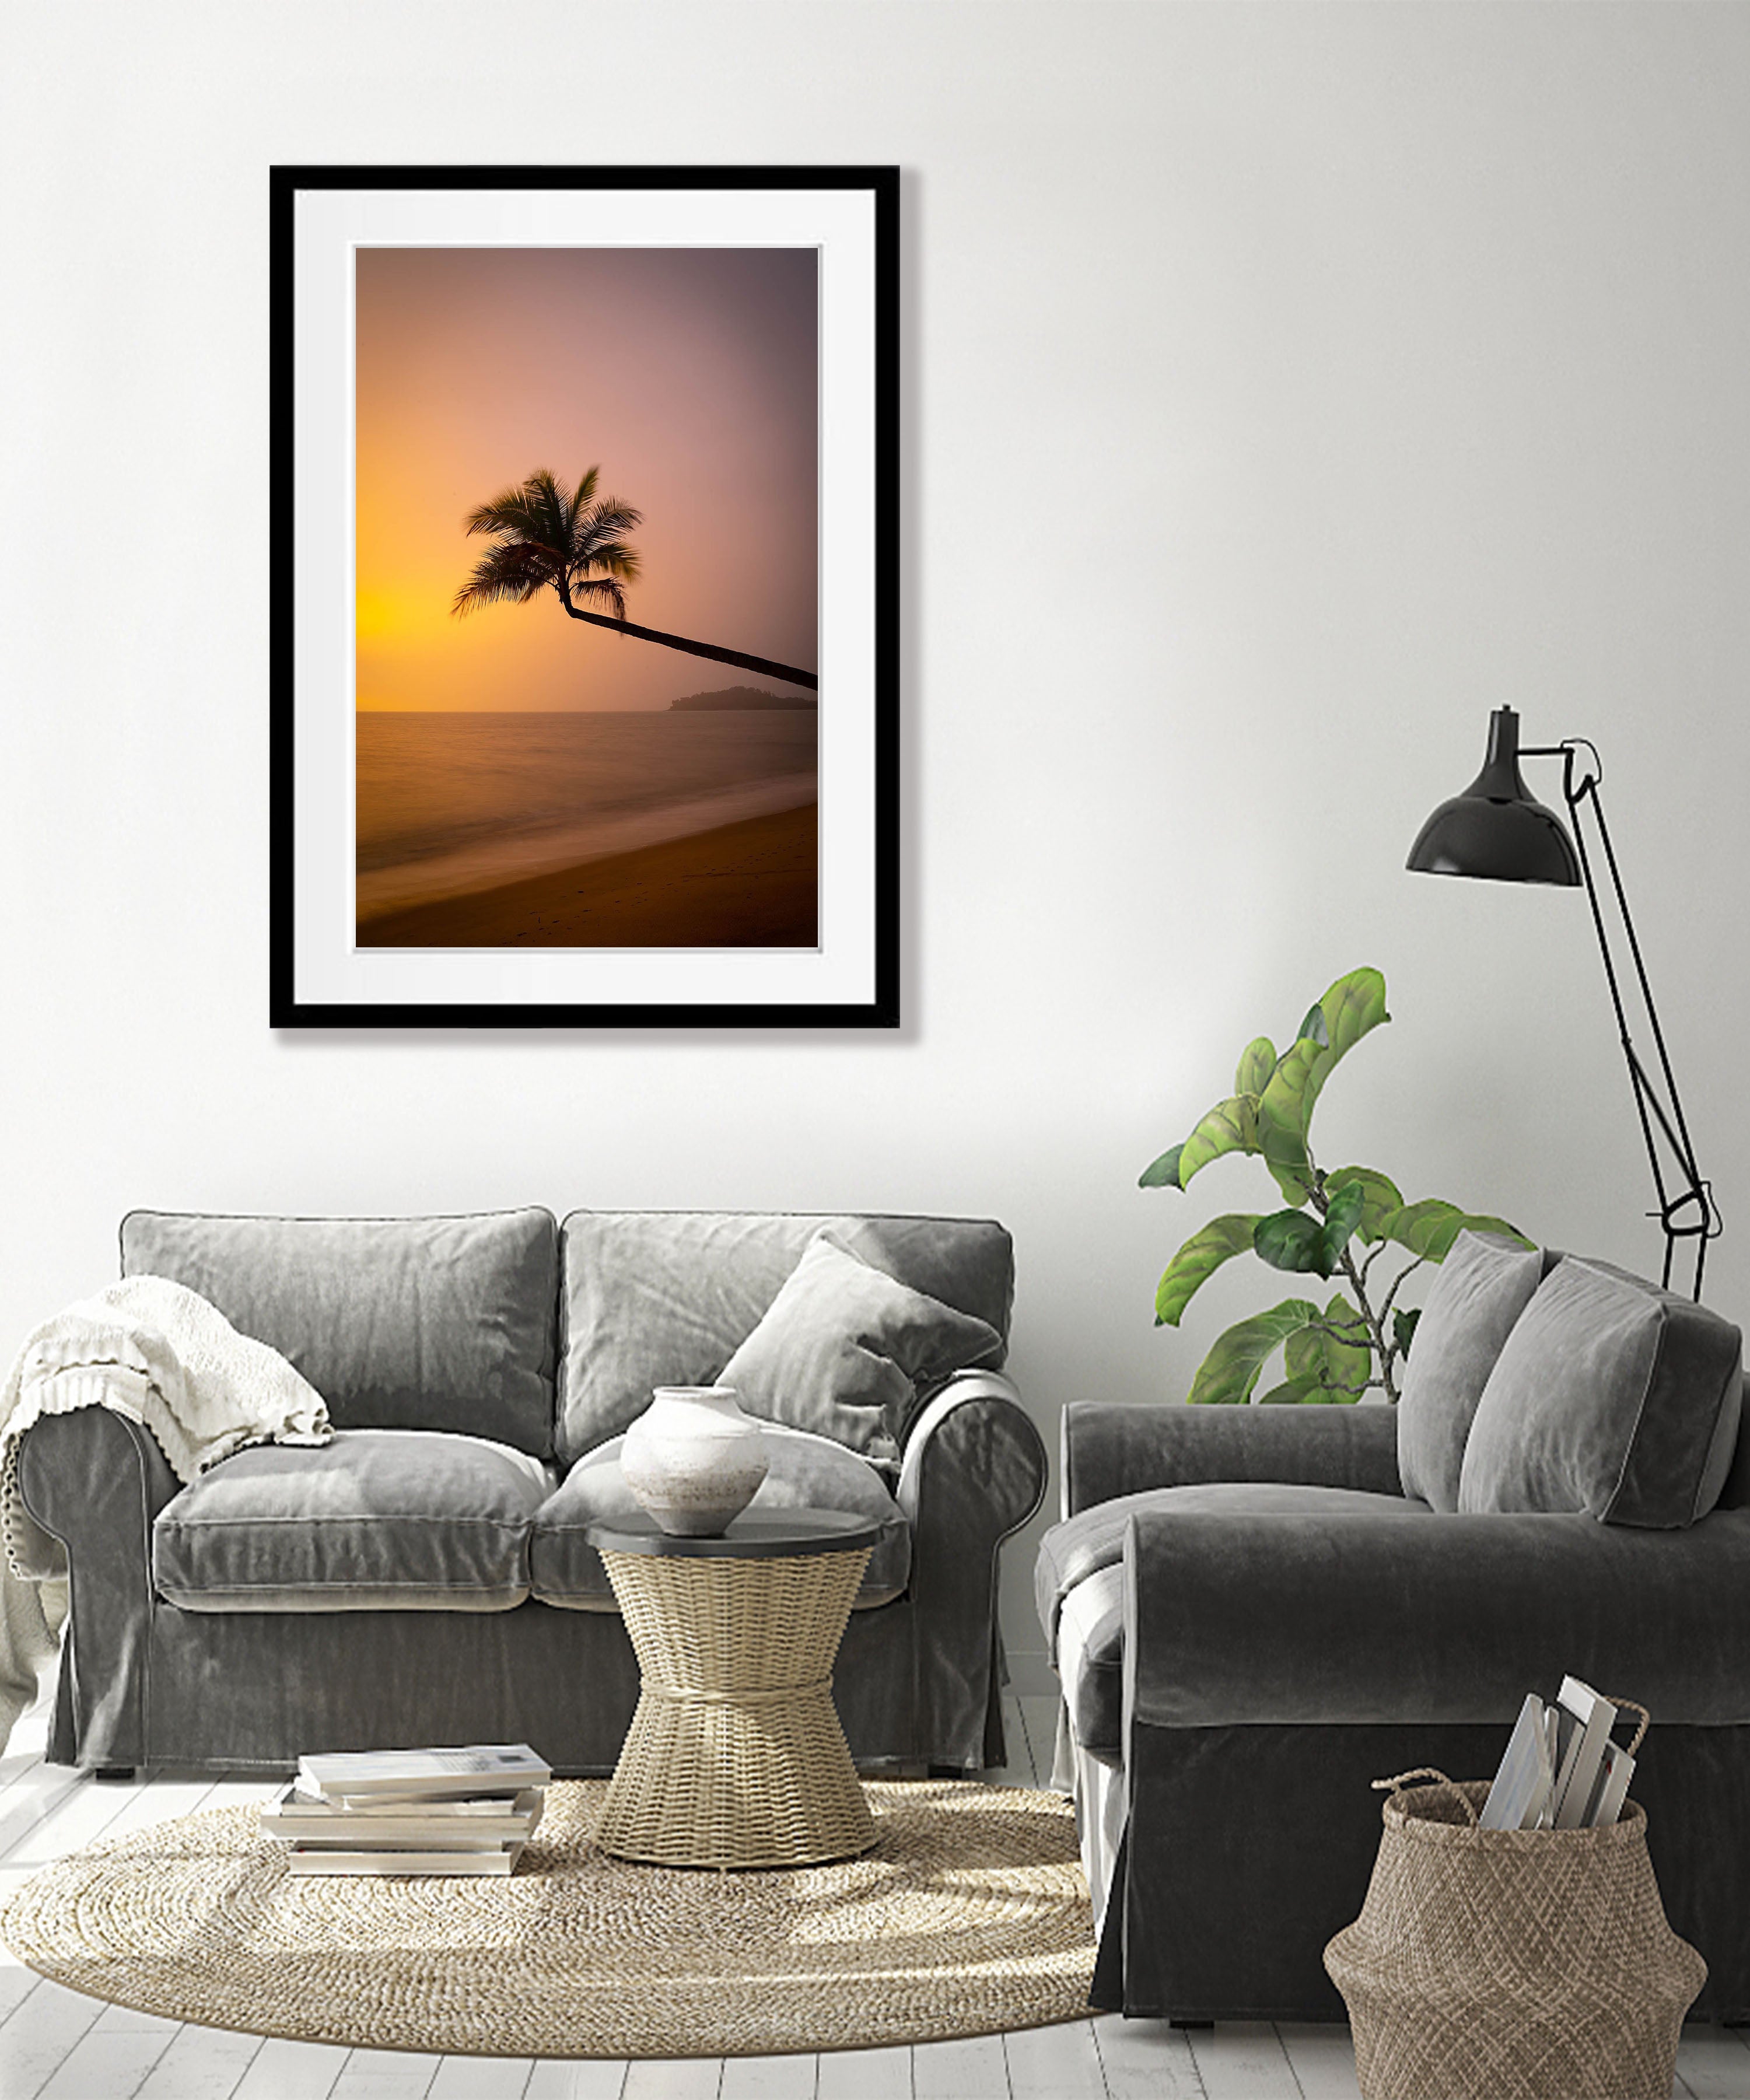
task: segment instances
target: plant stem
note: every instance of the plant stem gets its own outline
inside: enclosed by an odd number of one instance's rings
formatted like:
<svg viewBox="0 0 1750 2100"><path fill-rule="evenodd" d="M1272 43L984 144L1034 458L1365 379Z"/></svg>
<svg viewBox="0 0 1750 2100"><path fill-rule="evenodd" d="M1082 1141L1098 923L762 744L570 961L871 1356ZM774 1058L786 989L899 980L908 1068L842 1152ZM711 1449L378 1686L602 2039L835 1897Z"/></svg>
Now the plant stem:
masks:
<svg viewBox="0 0 1750 2100"><path fill-rule="evenodd" d="M1382 1320L1374 1315L1366 1295L1364 1277L1347 1247L1340 1258L1340 1264L1355 1295L1357 1304L1380 1366L1382 1383L1388 1401L1395 1401L1398 1396L1392 1374L1393 1361L1395 1352L1386 1338Z"/></svg>
<svg viewBox="0 0 1750 2100"><path fill-rule="evenodd" d="M1380 1317L1382 1322L1391 1315L1398 1290L1404 1280L1417 1268L1424 1264L1426 1256L1417 1256L1405 1266L1393 1279L1382 1307Z"/></svg>
<svg viewBox="0 0 1750 2100"><path fill-rule="evenodd" d="M1380 1373L1378 1379L1369 1379L1368 1386L1378 1384L1384 1390L1387 1401L1395 1402L1398 1396L1392 1374L1395 1351L1386 1338L1383 1317L1375 1317L1367 1295L1365 1268L1357 1265L1349 1248L1346 1246L1339 1259L1340 1268L1350 1284ZM1325 1192L1324 1173L1310 1162L1311 1185L1311 1203L1321 1220L1329 1213L1329 1200Z"/></svg>

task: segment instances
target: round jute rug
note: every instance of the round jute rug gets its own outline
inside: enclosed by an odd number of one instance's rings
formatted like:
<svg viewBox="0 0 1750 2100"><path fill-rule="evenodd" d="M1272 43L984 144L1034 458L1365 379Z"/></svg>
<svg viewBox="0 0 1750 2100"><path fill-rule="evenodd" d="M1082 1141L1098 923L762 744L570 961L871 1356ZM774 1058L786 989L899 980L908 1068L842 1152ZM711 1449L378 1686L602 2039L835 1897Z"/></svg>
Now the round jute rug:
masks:
<svg viewBox="0 0 1750 2100"><path fill-rule="evenodd" d="M592 1845L605 1781L553 1785L543 1822L513 1877L290 1878L278 1842L261 1836L255 1809L231 1808L191 1815L87 1850L42 1870L0 1910L0 1937L31 1968L79 1992L174 2019L319 2042L452 2054L628 2058L809 2052L948 2038L1069 2019L1085 2013L1095 1950L1069 1805L1047 1793L960 1782L868 1783L878 1841L866 1856L831 1866L778 1872L688 1872L611 1860Z"/></svg>

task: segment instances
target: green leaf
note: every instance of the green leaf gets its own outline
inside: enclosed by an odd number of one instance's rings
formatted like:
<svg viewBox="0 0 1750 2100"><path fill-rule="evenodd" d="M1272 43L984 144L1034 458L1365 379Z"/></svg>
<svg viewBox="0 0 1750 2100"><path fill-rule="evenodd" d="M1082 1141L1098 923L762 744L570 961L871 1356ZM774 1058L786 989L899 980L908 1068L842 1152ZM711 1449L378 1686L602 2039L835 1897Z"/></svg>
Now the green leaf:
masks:
<svg viewBox="0 0 1750 2100"><path fill-rule="evenodd" d="M1417 1256L1437 1263L1443 1261L1459 1233L1466 1229L1501 1235L1527 1247L1533 1244L1508 1222L1490 1215L1468 1213L1440 1199L1428 1198L1400 1208L1381 1221L1382 1236Z"/></svg>
<svg viewBox="0 0 1750 2100"><path fill-rule="evenodd" d="M1252 1249L1254 1231L1259 1221L1256 1214L1231 1214L1217 1218L1189 1238L1175 1255L1160 1280L1155 1302L1156 1323L1177 1326L1187 1304L1201 1284L1230 1258Z"/></svg>
<svg viewBox="0 0 1750 2100"><path fill-rule="evenodd" d="M1161 1187L1180 1188L1179 1164L1184 1149L1183 1144L1175 1145L1161 1155L1146 1168L1139 1177L1138 1185L1144 1188Z"/></svg>
<svg viewBox="0 0 1750 2100"><path fill-rule="evenodd" d="M1277 1061L1275 1048L1268 1038L1260 1037L1249 1044L1241 1057L1236 1074L1235 1092L1237 1096L1260 1095L1273 1072Z"/></svg>
<svg viewBox="0 0 1750 2100"><path fill-rule="evenodd" d="M1383 977L1377 970L1362 968L1336 981L1307 1017L1301 1035L1280 1060L1259 1101L1259 1148L1280 1189L1291 1202L1306 1202L1313 1192L1309 1137L1311 1114L1328 1077L1338 1061L1373 1029L1387 1020Z"/></svg>
<svg viewBox="0 0 1750 2100"><path fill-rule="evenodd" d="M1382 1237L1423 1258L1442 1261L1461 1228L1464 1214L1457 1207L1443 1200L1430 1198L1403 1207L1382 1220Z"/></svg>
<svg viewBox="0 0 1750 2100"><path fill-rule="evenodd" d="M1422 1308L1395 1309L1393 1317L1394 1339L1400 1355L1406 1358L1409 1353L1415 1330L1421 1317Z"/></svg>
<svg viewBox="0 0 1750 2100"><path fill-rule="evenodd" d="M1256 1405L1301 1404L1321 1401L1325 1396L1316 1377L1289 1378L1258 1396Z"/></svg>
<svg viewBox="0 0 1750 2100"><path fill-rule="evenodd" d="M1298 1040L1280 1060L1260 1101L1257 1118L1260 1152L1282 1195L1293 1205L1309 1202L1314 1192L1314 1174L1299 1106L1310 1060L1325 1054L1315 1043Z"/></svg>
<svg viewBox="0 0 1750 2100"><path fill-rule="evenodd" d="M1364 1167L1351 1166L1337 1169L1325 1178L1326 1193L1333 1198L1342 1189L1358 1185L1364 1192L1364 1202L1355 1229L1365 1245L1377 1244L1382 1238L1381 1225L1385 1217L1402 1207L1403 1198L1394 1183L1384 1174Z"/></svg>
<svg viewBox="0 0 1750 2100"><path fill-rule="evenodd" d="M1373 1353L1364 1325L1354 1304L1340 1291L1330 1299L1317 1326L1309 1327L1289 1339L1285 1352L1285 1368L1290 1379L1310 1378L1320 1390L1312 1397L1347 1405L1360 1400L1373 1371Z"/></svg>
<svg viewBox="0 0 1750 2100"><path fill-rule="evenodd" d="M1259 1257L1273 1268L1289 1273L1316 1273L1328 1278L1329 1272L1320 1220L1300 1210L1287 1209L1258 1219L1251 1244Z"/></svg>
<svg viewBox="0 0 1750 2100"><path fill-rule="evenodd" d="M1317 1308L1308 1300L1292 1299L1235 1325L1219 1338L1200 1366L1187 1397L1192 1404L1244 1404L1248 1401L1266 1361L1292 1335L1320 1317Z"/></svg>
<svg viewBox="0 0 1750 2100"><path fill-rule="evenodd" d="M1328 1029L1333 1063L1353 1048L1367 1034L1391 1019L1386 1006L1386 983L1381 973L1372 968L1361 968L1334 982L1319 1003Z"/></svg>
<svg viewBox="0 0 1750 2100"><path fill-rule="evenodd" d="M1509 1221L1492 1215L1466 1213L1459 1229L1491 1234L1509 1239L1523 1249L1530 1250L1536 1244Z"/></svg>
<svg viewBox="0 0 1750 2100"><path fill-rule="evenodd" d="M1364 1189L1352 1181L1340 1189L1329 1200L1320 1236L1325 1263L1323 1273L1328 1277L1338 1265L1359 1223L1366 1200Z"/></svg>
<svg viewBox="0 0 1750 2100"><path fill-rule="evenodd" d="M1340 1191L1329 1205L1324 1220L1300 1209L1286 1209L1258 1219L1253 1235L1253 1248L1269 1265L1288 1273L1315 1273L1327 1280L1336 1268L1354 1231L1365 1200L1364 1190L1352 1185Z"/></svg>
<svg viewBox="0 0 1750 2100"><path fill-rule="evenodd" d="M1258 1102L1255 1096L1241 1094L1218 1105L1204 1116L1181 1149L1178 1165L1179 1186L1187 1189L1194 1175L1215 1158L1236 1151L1254 1153L1259 1149Z"/></svg>
<svg viewBox="0 0 1750 2100"><path fill-rule="evenodd" d="M1307 1326L1289 1338L1285 1348L1285 1371L1289 1382L1305 1382L1317 1385L1324 1364L1324 1338L1316 1327Z"/></svg>

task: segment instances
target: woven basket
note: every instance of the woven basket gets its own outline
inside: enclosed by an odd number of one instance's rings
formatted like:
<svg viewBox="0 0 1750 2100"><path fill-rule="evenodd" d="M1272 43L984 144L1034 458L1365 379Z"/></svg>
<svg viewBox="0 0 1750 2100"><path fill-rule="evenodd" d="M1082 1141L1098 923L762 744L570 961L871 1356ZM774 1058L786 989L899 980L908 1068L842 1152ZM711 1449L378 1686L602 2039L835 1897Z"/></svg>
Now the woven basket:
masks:
<svg viewBox="0 0 1750 2100"><path fill-rule="evenodd" d="M1631 1801L1616 1824L1565 1831L1484 1831L1475 1826L1488 1782L1404 1785L1414 1773L1391 1782L1380 1850L1360 1917L1325 1948L1325 1965L1350 2009L1362 2100L1669 2100L1682 2019L1707 1978L1703 1957L1669 1929L1646 1850L1645 1812Z"/></svg>

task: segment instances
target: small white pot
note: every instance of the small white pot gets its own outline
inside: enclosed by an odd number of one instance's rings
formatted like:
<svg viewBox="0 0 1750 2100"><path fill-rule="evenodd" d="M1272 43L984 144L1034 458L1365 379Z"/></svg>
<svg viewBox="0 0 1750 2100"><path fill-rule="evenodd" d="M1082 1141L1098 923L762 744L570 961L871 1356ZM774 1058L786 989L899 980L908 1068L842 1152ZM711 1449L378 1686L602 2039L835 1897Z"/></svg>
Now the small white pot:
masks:
<svg viewBox="0 0 1750 2100"><path fill-rule="evenodd" d="M717 1388L657 1388L650 1407L633 1423L624 1436L620 1462L624 1477L635 1498L667 1533L716 1538L749 1503L766 1476L769 1462L765 1439L757 1422L741 1410L734 1389Z"/></svg>

